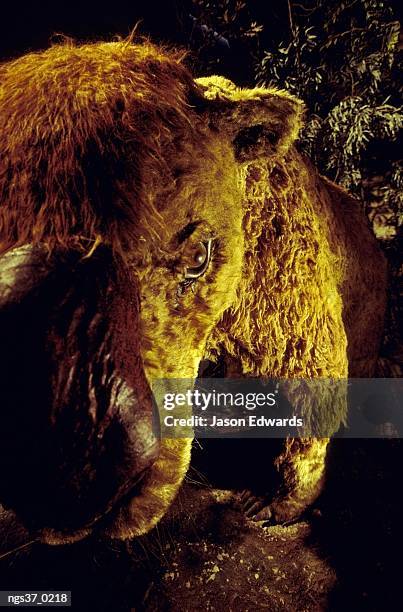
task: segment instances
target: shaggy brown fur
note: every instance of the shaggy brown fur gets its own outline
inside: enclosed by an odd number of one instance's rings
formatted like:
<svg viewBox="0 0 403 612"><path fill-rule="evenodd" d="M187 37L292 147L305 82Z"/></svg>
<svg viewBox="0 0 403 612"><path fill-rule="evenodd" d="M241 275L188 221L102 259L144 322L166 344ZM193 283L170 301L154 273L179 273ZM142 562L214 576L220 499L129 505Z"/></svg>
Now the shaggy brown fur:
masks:
<svg viewBox="0 0 403 612"><path fill-rule="evenodd" d="M342 190L321 178L293 146L301 124L304 105L285 92L265 89L241 90L225 79L214 77L194 82L177 55L150 45L119 42L79 46L63 45L4 64L0 69L0 242L2 251L28 243L79 250L90 257L100 243L109 245L141 283L141 350L147 378L195 378L201 358L224 354L238 374L289 378L316 377L341 378L372 374L382 328L385 276L384 264L357 203ZM134 498L121 512L108 533L126 538L147 531L160 519L181 484L190 459L191 440L163 440L161 453L144 485L142 495ZM288 440L275 466L283 474L283 485L263 516L284 520L297 516L316 497L322 482L327 439ZM328 398L312 398L313 424L322 419L333 432L345 418L345 395L329 387ZM178 286L198 244L213 238L214 244L211 266L192 288L178 297ZM60 540L50 530L42 535L48 542ZM326 405L326 414L320 415L320 405Z"/></svg>

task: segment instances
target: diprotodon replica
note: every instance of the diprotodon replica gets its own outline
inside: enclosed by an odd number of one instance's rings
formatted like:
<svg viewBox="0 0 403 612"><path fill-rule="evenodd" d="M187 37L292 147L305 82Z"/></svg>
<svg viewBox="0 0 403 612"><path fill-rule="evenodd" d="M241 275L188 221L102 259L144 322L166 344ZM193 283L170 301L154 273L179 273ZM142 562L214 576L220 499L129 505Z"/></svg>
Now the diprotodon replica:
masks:
<svg viewBox="0 0 403 612"><path fill-rule="evenodd" d="M273 89L241 89L220 76L194 80L181 61L180 54L145 43L128 41L82 45L62 44L3 64L0 68L0 502L46 543L62 543L82 538L100 523L111 537L127 538L148 532L166 512L188 471L192 440L158 440L152 430L153 408L150 385L154 378L195 378L201 359L224 357L230 371L238 375L296 378L372 376L382 333L385 298L385 263L357 201L340 188L320 176L294 145L303 119L303 104L287 93ZM257 516L280 522L297 517L318 495L322 482L328 438L286 439L281 453L273 461L282 483ZM335 432L344 418L345 401L335 396L326 415Z"/></svg>

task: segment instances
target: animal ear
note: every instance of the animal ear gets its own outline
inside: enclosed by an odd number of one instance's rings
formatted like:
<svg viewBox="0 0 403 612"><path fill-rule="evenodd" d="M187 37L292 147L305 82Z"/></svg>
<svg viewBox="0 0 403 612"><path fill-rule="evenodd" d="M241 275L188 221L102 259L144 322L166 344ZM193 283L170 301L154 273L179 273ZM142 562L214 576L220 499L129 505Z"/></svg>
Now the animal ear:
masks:
<svg viewBox="0 0 403 612"><path fill-rule="evenodd" d="M244 89L238 88L230 80L217 76L196 79L196 83L202 91L211 127L227 133L234 147L235 155L239 162L248 161L261 157L282 156L296 139L302 124L304 109L303 103L285 91L264 88Z"/></svg>

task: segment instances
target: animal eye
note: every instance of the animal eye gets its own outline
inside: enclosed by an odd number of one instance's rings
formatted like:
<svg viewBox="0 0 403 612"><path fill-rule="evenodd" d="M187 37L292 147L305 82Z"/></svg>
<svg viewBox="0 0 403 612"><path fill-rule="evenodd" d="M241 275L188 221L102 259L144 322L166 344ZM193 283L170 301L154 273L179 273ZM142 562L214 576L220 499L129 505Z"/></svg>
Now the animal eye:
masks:
<svg viewBox="0 0 403 612"><path fill-rule="evenodd" d="M194 249L190 255L190 259L189 263L194 264L189 266L185 268L185 279L195 279L204 274L208 267L210 261L211 255L211 250L212 240L205 242L201 242L196 245Z"/></svg>
<svg viewBox="0 0 403 612"><path fill-rule="evenodd" d="M209 240L207 241L198 243L188 255L187 258L187 265L184 271L184 279L179 284L177 292L178 297L182 296L188 288L192 286L196 281L200 277L205 273L209 265L211 257L213 240Z"/></svg>

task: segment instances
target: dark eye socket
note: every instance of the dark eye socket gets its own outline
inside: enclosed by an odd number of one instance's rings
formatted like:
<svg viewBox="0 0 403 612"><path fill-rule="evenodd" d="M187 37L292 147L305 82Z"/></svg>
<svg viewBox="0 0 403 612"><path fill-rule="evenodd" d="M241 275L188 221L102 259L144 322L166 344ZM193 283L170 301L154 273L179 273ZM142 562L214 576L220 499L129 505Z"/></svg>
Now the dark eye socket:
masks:
<svg viewBox="0 0 403 612"><path fill-rule="evenodd" d="M195 248L191 255L191 262L195 264L185 268L185 279L195 279L199 277L204 274L207 269L210 262L211 257L212 245L212 239L207 241L198 243Z"/></svg>

